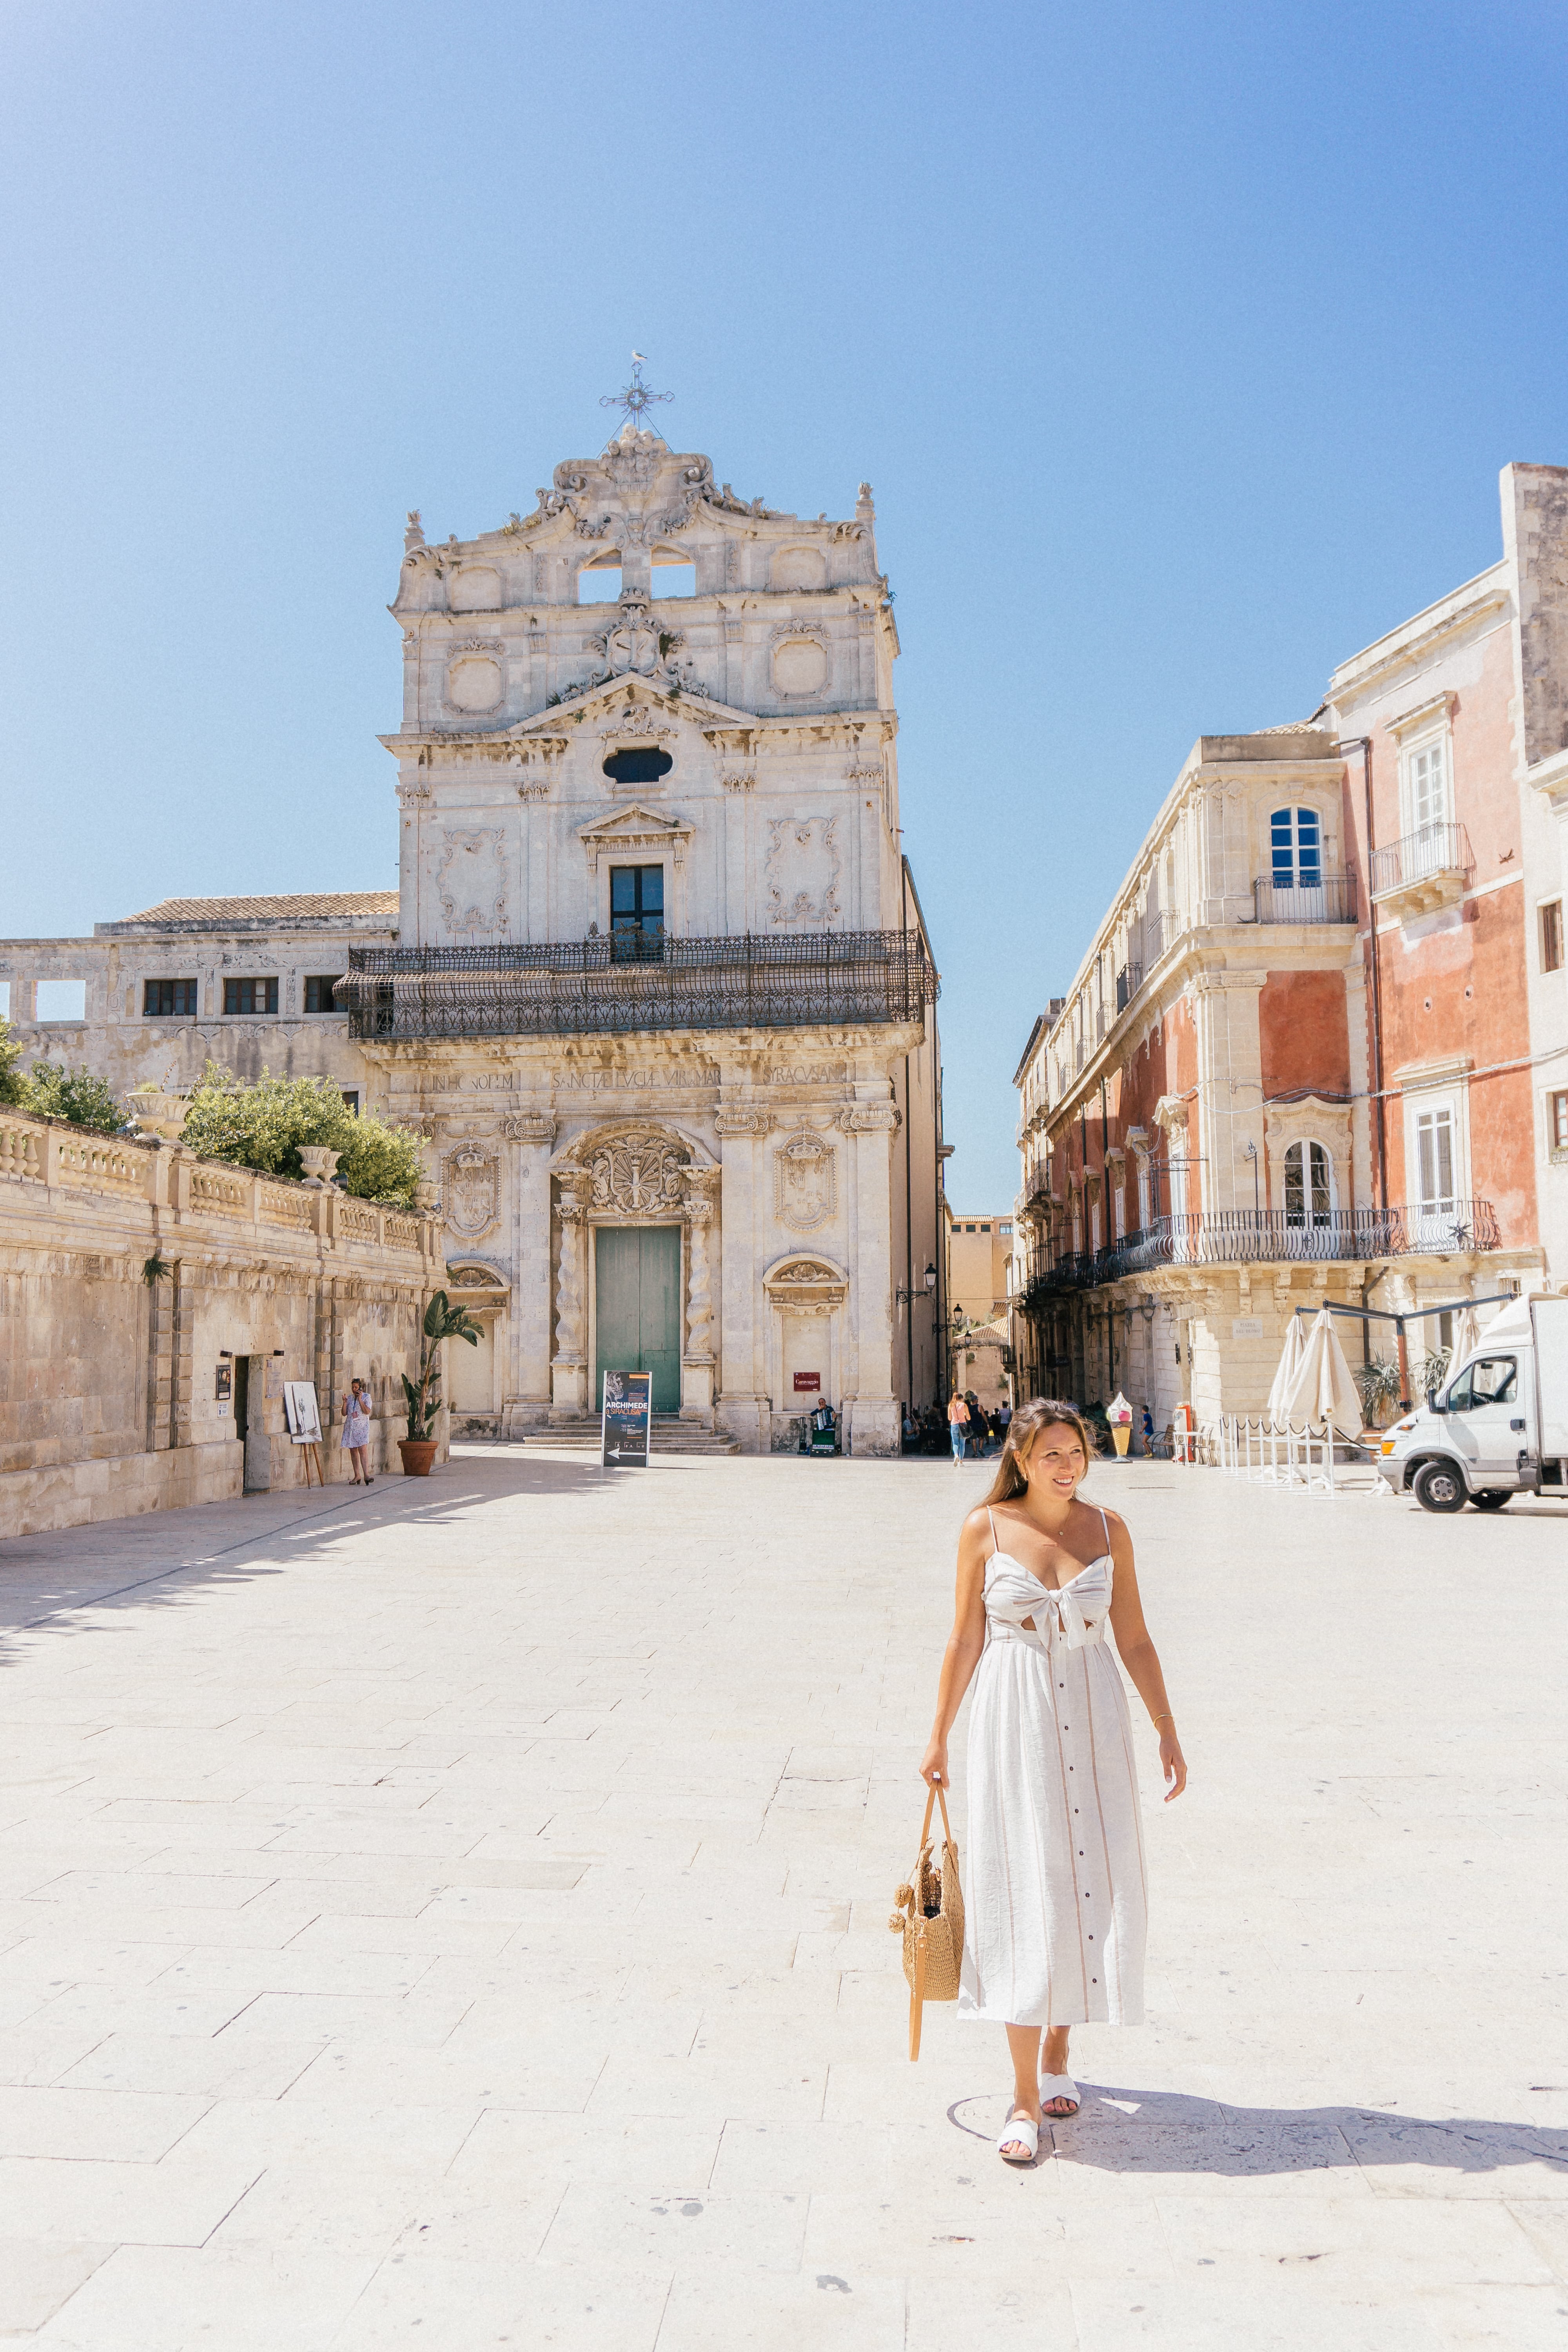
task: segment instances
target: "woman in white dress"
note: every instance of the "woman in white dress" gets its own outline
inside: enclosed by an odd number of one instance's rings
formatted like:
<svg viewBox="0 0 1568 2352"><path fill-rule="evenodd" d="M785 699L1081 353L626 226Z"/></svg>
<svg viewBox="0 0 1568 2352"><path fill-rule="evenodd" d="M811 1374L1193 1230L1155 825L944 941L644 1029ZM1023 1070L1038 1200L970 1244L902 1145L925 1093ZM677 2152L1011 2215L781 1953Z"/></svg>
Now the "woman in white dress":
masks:
<svg viewBox="0 0 1568 2352"><path fill-rule="evenodd" d="M1156 1725L1168 1802L1182 1792L1187 1778L1158 1658L1143 1620L1129 1533L1119 1515L1086 1504L1078 1494L1093 1453L1089 1429L1074 1405L1037 1399L1015 1412L988 1500L966 1517L959 1544L955 1621L942 1664L935 1724L920 1771L927 1783L949 1785L948 1735L971 1680L975 1683L969 1733L965 1939L958 2013L1006 2025L1016 2093L997 2149L1007 2162L1030 2163L1037 2152L1041 2112L1063 2118L1078 2112L1079 2094L1068 2072L1068 2027L1077 2022L1141 2023L1147 1883L1126 1689L1105 1640L1108 1624L1123 1666Z"/></svg>

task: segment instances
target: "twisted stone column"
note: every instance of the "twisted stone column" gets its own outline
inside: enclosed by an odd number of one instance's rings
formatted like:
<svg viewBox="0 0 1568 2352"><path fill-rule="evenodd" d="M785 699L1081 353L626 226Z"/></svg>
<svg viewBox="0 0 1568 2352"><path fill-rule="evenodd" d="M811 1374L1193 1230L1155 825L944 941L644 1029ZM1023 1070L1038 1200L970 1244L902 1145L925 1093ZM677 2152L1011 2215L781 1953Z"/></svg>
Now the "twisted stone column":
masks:
<svg viewBox="0 0 1568 2352"><path fill-rule="evenodd" d="M555 1350L552 1365L552 1403L554 1415L571 1417L585 1410L585 1380L583 1247L584 1228L584 1204L577 1182L566 1179L562 1184L558 1207L560 1232L557 1281Z"/></svg>
<svg viewBox="0 0 1568 2352"><path fill-rule="evenodd" d="M682 1213L688 1234L687 1339L682 1359L682 1417L710 1419L714 1390L715 1356L712 1333L713 1316L709 1254L709 1230L713 1218L712 1192L719 1178L719 1170L688 1170L682 1197Z"/></svg>

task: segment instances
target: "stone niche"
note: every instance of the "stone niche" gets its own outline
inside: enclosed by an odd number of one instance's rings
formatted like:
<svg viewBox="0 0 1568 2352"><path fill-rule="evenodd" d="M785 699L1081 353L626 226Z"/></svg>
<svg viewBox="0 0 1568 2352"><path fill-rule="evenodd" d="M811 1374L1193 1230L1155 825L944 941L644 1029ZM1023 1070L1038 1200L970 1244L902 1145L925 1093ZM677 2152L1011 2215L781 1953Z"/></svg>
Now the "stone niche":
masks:
<svg viewBox="0 0 1568 2352"><path fill-rule="evenodd" d="M465 566L458 571L450 583L449 607L456 612L492 611L500 608L502 601L500 573L493 569L486 566Z"/></svg>
<svg viewBox="0 0 1568 2352"><path fill-rule="evenodd" d="M479 713L496 709L502 698L502 673L500 659L490 654L461 654L449 663L447 684L447 700L456 710Z"/></svg>
<svg viewBox="0 0 1568 2352"><path fill-rule="evenodd" d="M792 635L783 638L774 650L773 662L773 684L782 697L794 698L811 696L820 691L827 677L827 653L825 646L817 637L803 635Z"/></svg>

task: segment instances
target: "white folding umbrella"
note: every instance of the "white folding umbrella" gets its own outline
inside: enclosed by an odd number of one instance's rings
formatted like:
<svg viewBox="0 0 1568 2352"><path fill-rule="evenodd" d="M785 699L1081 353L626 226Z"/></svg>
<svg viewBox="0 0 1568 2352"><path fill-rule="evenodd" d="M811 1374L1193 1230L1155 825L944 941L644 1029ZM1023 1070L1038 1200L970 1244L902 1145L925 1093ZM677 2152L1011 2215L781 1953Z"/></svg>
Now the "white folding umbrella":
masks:
<svg viewBox="0 0 1568 2352"><path fill-rule="evenodd" d="M1286 1399L1284 1417L1295 1424L1331 1425L1349 1436L1358 1435L1363 1423L1362 1402L1329 1311L1325 1307L1313 1320L1304 1344L1297 1377Z"/></svg>
<svg viewBox="0 0 1568 2352"><path fill-rule="evenodd" d="M1472 1306L1462 1307L1454 1318L1451 1365L1457 1367L1478 1344L1479 1336L1478 1310Z"/></svg>
<svg viewBox="0 0 1568 2352"><path fill-rule="evenodd" d="M1300 1318L1292 1313L1288 1321L1284 1349L1270 1390L1268 1403L1268 1419L1274 1425L1282 1427L1287 1418L1287 1401L1294 1386L1301 1364L1304 1347L1304 1337Z"/></svg>

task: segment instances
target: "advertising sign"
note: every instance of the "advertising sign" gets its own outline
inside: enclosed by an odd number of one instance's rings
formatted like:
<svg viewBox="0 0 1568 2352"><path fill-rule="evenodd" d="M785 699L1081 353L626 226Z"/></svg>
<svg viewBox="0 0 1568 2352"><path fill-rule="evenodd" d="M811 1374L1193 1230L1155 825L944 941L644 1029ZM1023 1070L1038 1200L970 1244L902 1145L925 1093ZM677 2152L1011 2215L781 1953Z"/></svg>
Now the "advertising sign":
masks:
<svg viewBox="0 0 1568 2352"><path fill-rule="evenodd" d="M308 1381L285 1381L283 1390L286 1423L293 1442L298 1444L320 1444L321 1433L318 1402L314 1383Z"/></svg>
<svg viewBox="0 0 1568 2352"><path fill-rule="evenodd" d="M606 1370L604 1375L601 1466L647 1466L651 1424L651 1373Z"/></svg>

